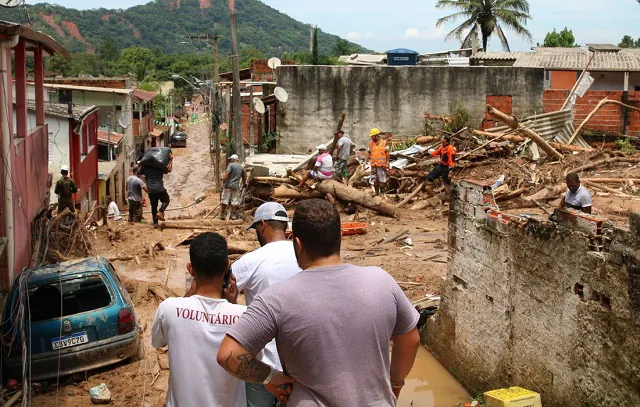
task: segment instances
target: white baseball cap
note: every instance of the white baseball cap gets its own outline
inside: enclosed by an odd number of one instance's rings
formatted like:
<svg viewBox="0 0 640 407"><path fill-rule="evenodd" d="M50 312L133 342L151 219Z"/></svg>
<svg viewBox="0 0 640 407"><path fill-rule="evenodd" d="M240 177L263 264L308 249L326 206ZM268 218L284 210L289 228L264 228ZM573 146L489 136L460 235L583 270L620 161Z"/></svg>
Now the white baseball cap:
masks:
<svg viewBox="0 0 640 407"><path fill-rule="evenodd" d="M60 168L61 173L63 171L69 172L69 166L65 165L62 165Z"/></svg>
<svg viewBox="0 0 640 407"><path fill-rule="evenodd" d="M327 150L327 146L325 144L321 144L317 146L316 149L319 150Z"/></svg>
<svg viewBox="0 0 640 407"><path fill-rule="evenodd" d="M239 158L237 154L234 154L230 156L230 159L234 160L238 160Z"/></svg>
<svg viewBox="0 0 640 407"><path fill-rule="evenodd" d="M246 230L255 228L256 224L262 221L268 221L272 220L285 222L289 222L289 217L287 213L285 208L281 204L274 202L268 202L263 204L257 209L255 213L253 223Z"/></svg>

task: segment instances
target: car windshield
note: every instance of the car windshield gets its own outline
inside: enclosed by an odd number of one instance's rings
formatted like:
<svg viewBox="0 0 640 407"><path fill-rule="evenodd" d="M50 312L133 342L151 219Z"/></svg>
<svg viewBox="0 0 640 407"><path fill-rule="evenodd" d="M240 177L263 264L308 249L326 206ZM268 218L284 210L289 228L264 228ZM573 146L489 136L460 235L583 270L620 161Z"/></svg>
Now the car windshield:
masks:
<svg viewBox="0 0 640 407"><path fill-rule="evenodd" d="M29 305L32 323L90 311L108 306L111 302L111 295L102 278L96 274L38 285L29 290Z"/></svg>

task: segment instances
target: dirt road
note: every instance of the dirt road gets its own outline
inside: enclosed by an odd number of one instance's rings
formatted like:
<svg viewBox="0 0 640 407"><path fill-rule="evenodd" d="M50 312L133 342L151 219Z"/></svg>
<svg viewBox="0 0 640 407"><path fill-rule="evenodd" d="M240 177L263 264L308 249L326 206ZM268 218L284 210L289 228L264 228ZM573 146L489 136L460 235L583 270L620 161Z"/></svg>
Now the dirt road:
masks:
<svg viewBox="0 0 640 407"><path fill-rule="evenodd" d="M146 345L146 358L141 361L101 370L81 377L67 378L57 387L55 382L47 393L35 397L33 406L90 406L89 388L105 382L113 394L113 405L136 405L152 407L163 405L168 383L168 356L150 347L150 327L160 298L153 291L153 285L165 285L181 296L186 288L186 265L188 258L188 248L178 244L192 233L186 230L154 230L150 224L150 214L144 224L130 226L125 224L109 226L111 230L101 229L95 234L98 254L106 257L137 256L140 264L135 261L113 261L114 265L132 293L140 323L144 330L144 341ZM343 241L343 257L345 261L360 265L373 265L382 267L395 277L402 285L411 300L422 298L426 294L438 294L445 274L447 257L446 242L446 210L427 212L407 212L399 221L379 216L367 211L362 212L359 219L369 223L367 235L345 237ZM217 205L219 200L213 189L214 179L209 159L208 122L204 121L187 127L188 140L186 149L174 149L174 171L166 177L165 185L172 198L171 208L188 205L202 190L208 194L206 200L185 210L167 212L167 218L190 217L197 219ZM438 373L438 378L420 379L425 371L434 371L430 367L434 362L421 357L415 369L414 378L399 405L409 406L426 391L433 402L414 405L437 406L444 393L448 394L447 403L451 398L451 387L457 384L445 373ZM257 245L255 235L244 230L246 225L227 227L223 229L229 240L250 241ZM367 254L366 250L383 237L391 236L409 228L411 240L378 246L377 250ZM148 248L161 241L167 249L155 252L152 258L148 256ZM466 392L458 387L458 401L465 401ZM442 390L435 388L431 383L440 383Z"/></svg>

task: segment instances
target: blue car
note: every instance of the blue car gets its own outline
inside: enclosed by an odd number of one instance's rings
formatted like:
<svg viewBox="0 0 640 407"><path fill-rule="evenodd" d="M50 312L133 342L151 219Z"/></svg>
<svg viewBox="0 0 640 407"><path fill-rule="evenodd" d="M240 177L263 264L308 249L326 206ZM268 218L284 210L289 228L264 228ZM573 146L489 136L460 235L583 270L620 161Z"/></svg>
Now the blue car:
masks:
<svg viewBox="0 0 640 407"><path fill-rule="evenodd" d="M143 350L140 327L130 298L111 264L103 257L94 257L46 266L23 272L15 279L5 306L2 321L4 378L22 378L22 356L20 315L25 322L24 329L28 353L30 357L31 380L35 381L44 380L85 371L117 363L124 360L141 358Z"/></svg>

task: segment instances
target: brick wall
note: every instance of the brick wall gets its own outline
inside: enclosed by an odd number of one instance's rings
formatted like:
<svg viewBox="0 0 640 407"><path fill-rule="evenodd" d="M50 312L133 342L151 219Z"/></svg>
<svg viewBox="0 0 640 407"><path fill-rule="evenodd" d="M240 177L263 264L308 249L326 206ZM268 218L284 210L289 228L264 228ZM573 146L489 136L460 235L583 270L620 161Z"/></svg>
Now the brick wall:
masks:
<svg viewBox="0 0 640 407"><path fill-rule="evenodd" d="M509 114L513 114L513 100L512 96L502 95L486 95L486 104L490 105L504 113ZM485 116L481 124L481 129L491 128L504 125L502 123L496 120L487 112L485 112Z"/></svg>
<svg viewBox="0 0 640 407"><path fill-rule="evenodd" d="M125 89L130 87L130 80L126 78L46 78L44 83L56 84L80 86L97 87L116 89Z"/></svg>
<svg viewBox="0 0 640 407"><path fill-rule="evenodd" d="M271 82L275 81L275 75L273 70L268 65L268 59L255 59L251 61L251 73L253 81L264 81ZM292 60L287 61L282 61L282 65L294 65L296 61Z"/></svg>
<svg viewBox="0 0 640 407"><path fill-rule="evenodd" d="M623 110L621 106L613 104L607 104L599 110L585 126L584 128L588 130L609 132L612 133L620 133L623 129ZM623 91L587 91L583 98L577 98L574 119L576 128L596 106L598 102L606 97L612 100L622 101ZM559 111L570 91L566 90L555 90L545 90L543 100L544 112ZM627 129L626 133L629 135L640 135L640 112L629 110ZM632 105L640 106L640 91L628 91L628 103Z"/></svg>
<svg viewBox="0 0 640 407"><path fill-rule="evenodd" d="M428 346L449 371L473 394L497 388L519 385L541 393L545 407L576 406L615 406L640 405L640 377L638 373L640 352L640 214L631 215L631 231L612 228L611 242L601 251L594 251L592 232L603 225L603 220L586 215L580 217L558 209L558 223L542 220L523 220L495 212L485 213L487 197L482 185L461 180L454 189L449 213L449 247L448 274L441 294L442 300L440 310L428 323L425 335Z"/></svg>

